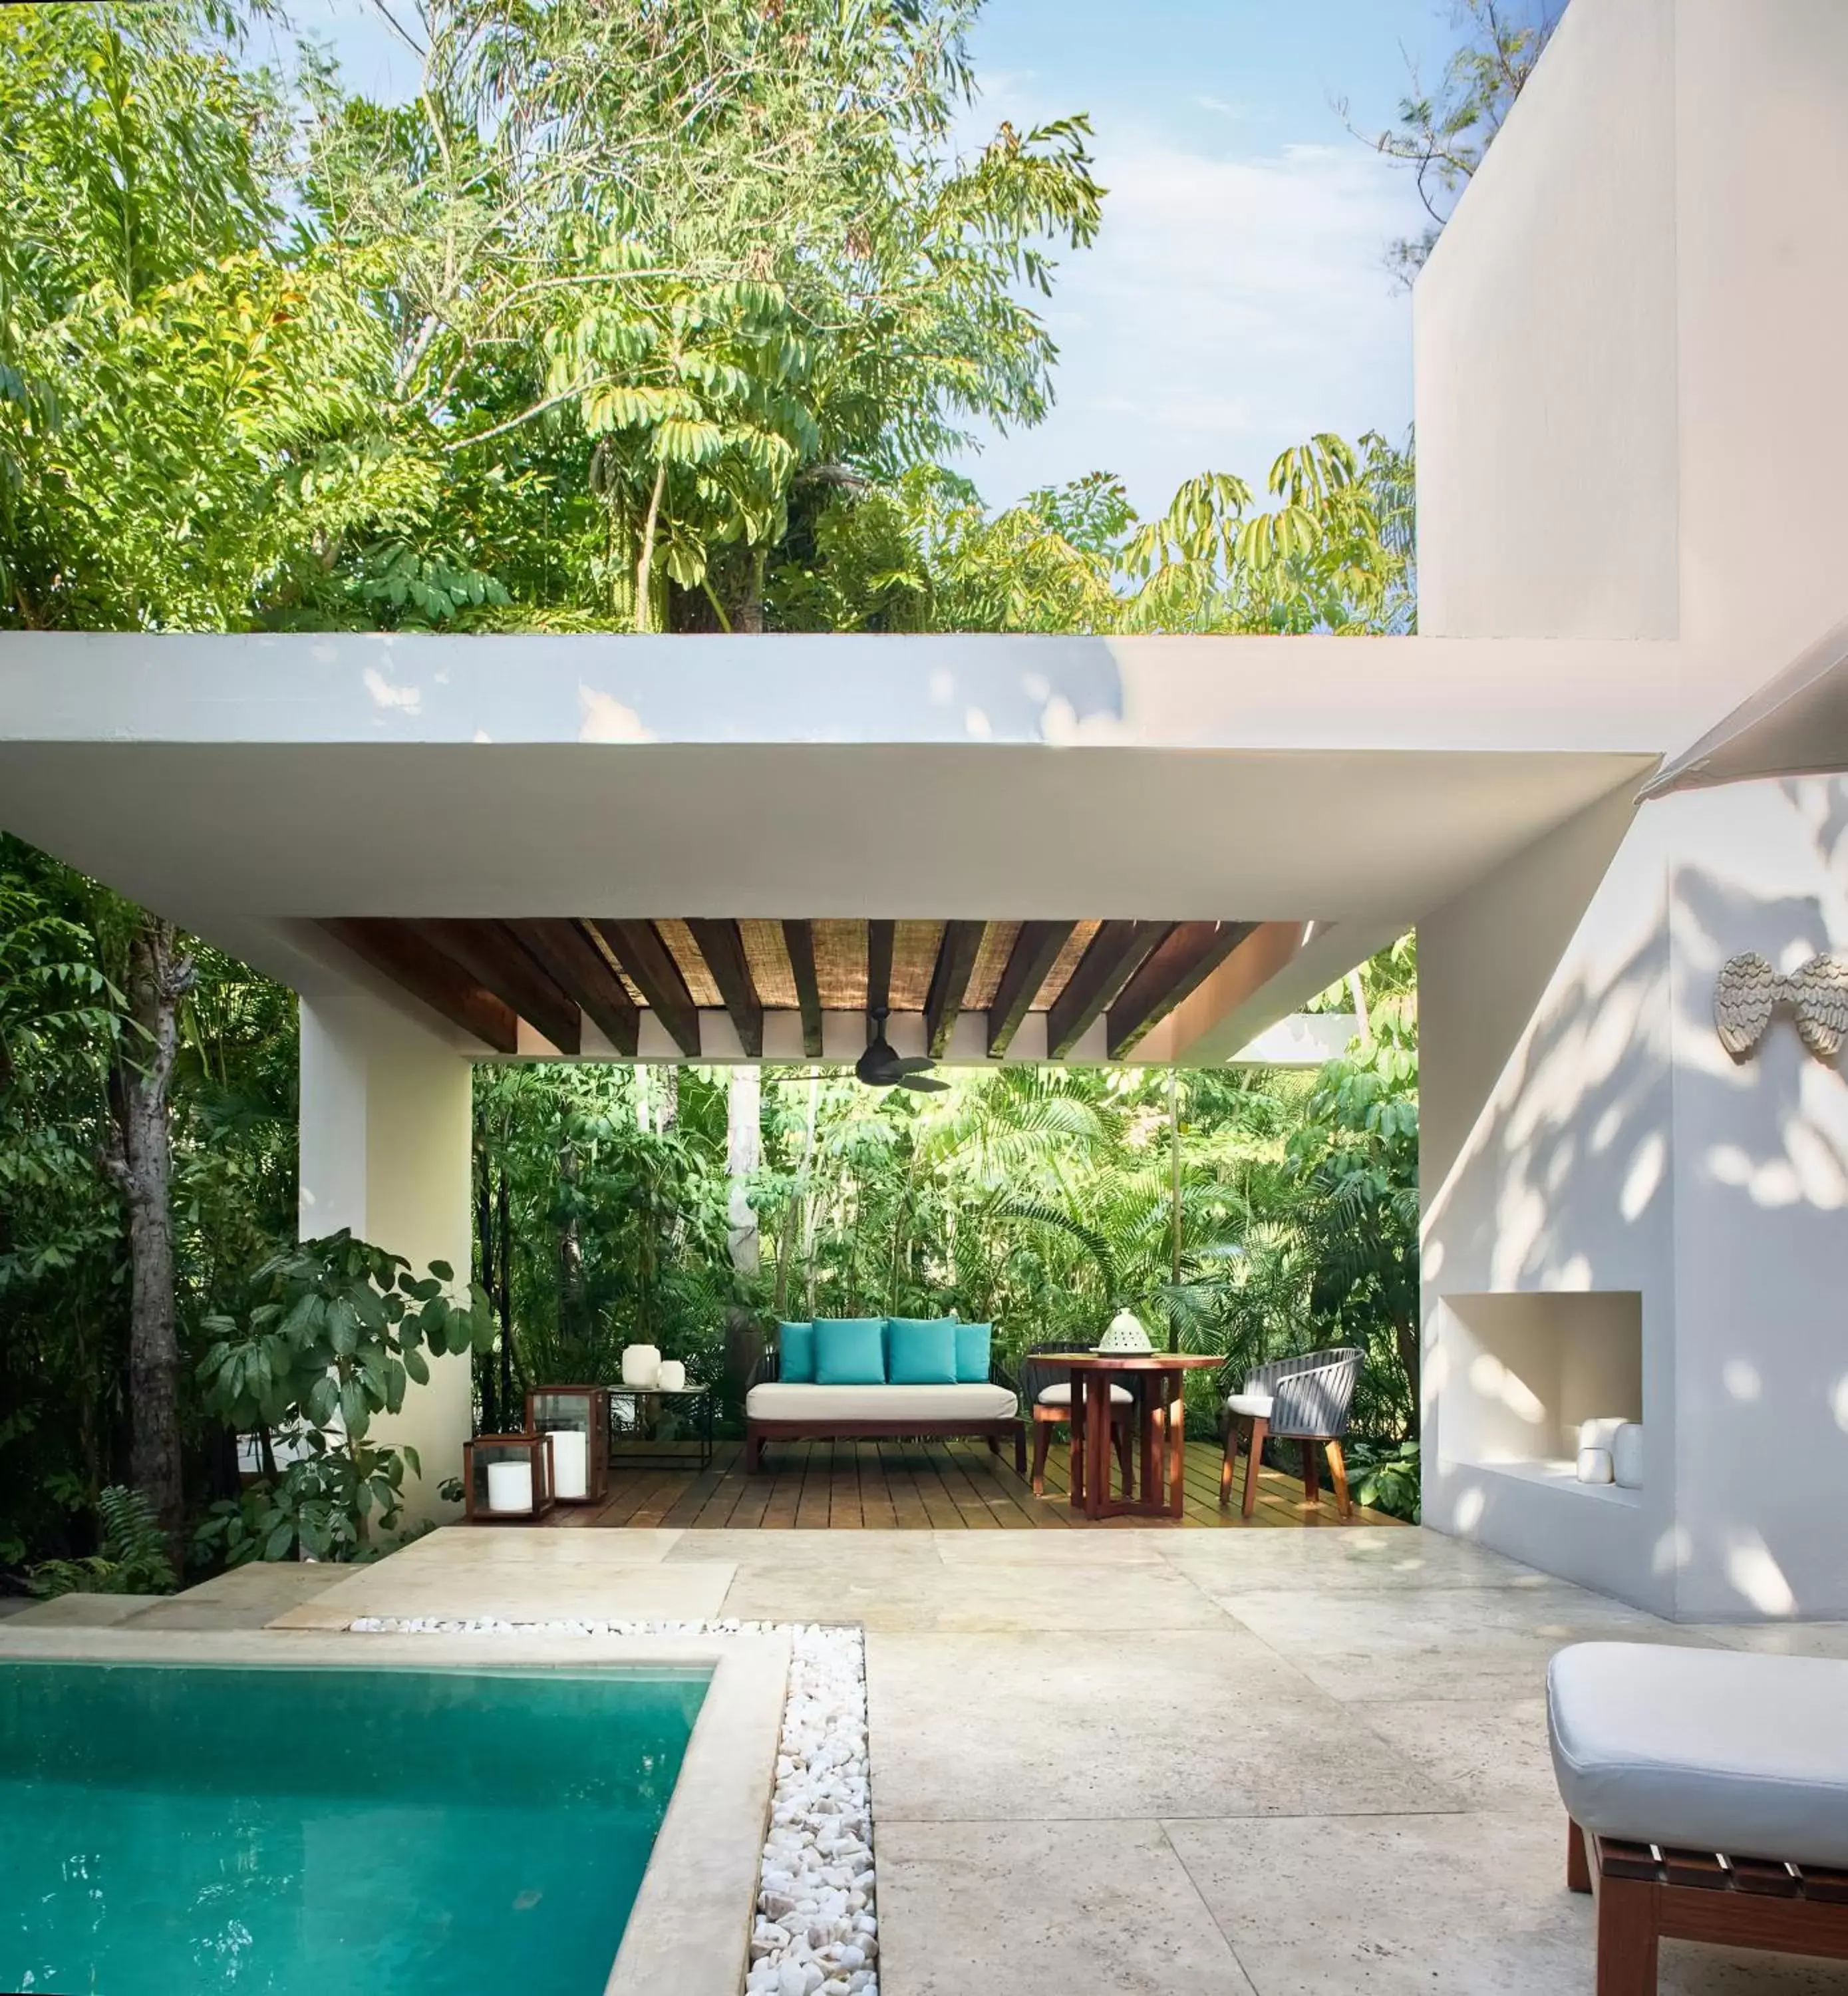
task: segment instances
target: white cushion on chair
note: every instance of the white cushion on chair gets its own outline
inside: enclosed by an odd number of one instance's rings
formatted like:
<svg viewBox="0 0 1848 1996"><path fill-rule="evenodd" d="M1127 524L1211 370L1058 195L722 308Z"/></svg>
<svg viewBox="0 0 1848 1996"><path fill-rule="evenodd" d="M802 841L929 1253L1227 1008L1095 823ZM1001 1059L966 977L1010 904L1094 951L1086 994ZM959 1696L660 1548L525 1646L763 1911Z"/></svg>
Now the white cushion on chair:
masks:
<svg viewBox="0 0 1848 1996"><path fill-rule="evenodd" d="M1606 1837L1804 1864L1848 1867L1848 1660L1642 1644L1595 1643L1569 1646L1554 1656L1547 1678L1549 1726L1557 1785L1568 1812L1585 1829Z"/></svg>
<svg viewBox="0 0 1848 1996"><path fill-rule="evenodd" d="M1260 1393L1238 1393L1229 1395L1225 1403L1227 1411L1235 1416L1264 1419L1268 1419L1272 1411L1274 1402L1272 1395Z"/></svg>
<svg viewBox="0 0 1848 1996"><path fill-rule="evenodd" d="M1044 1406L1070 1407L1072 1399L1072 1388L1068 1383L1048 1385L1038 1395L1038 1404ZM1113 1405L1127 1405L1132 1403L1134 1396L1127 1389L1113 1385L1109 1390Z"/></svg>

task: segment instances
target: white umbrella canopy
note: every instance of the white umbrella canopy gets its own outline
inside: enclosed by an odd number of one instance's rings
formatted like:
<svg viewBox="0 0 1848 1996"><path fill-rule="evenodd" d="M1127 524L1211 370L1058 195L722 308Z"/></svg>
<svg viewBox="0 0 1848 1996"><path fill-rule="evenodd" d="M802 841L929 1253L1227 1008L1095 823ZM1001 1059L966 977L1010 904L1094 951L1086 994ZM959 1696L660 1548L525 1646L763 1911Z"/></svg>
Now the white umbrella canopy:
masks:
<svg viewBox="0 0 1848 1996"><path fill-rule="evenodd" d="M1785 670L1761 687L1688 749L1673 759L1637 793L1640 802L1682 790L1765 778L1848 773L1848 620L1836 625Z"/></svg>

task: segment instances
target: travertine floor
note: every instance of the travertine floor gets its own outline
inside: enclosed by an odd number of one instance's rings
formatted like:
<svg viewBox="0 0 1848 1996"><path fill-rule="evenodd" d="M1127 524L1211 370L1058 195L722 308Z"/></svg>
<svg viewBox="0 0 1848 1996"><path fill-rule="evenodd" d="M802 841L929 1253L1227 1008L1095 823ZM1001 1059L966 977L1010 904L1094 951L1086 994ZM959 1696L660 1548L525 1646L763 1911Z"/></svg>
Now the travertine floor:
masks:
<svg viewBox="0 0 1848 1996"><path fill-rule="evenodd" d="M1677 1627L1428 1532L531 1532L456 1529L356 1574L287 1569L232 1576L135 1616L124 1629L247 1626L328 1629L358 1614L671 1616L856 1620L866 1627L886 1996L962 1996L972 1989L1084 1991L1087 1996L1323 1996L1323 1991L1550 1996L1592 1989L1590 1905L1563 1888L1563 1824L1547 1760L1540 1691L1547 1657L1562 1643L1591 1637L1787 1648L1848 1657L1848 1627L1767 1631ZM1666 1945L1660 1987L1676 1996L1848 1996L1848 1968ZM0 1632L44 1626L57 1616L36 1610Z"/></svg>

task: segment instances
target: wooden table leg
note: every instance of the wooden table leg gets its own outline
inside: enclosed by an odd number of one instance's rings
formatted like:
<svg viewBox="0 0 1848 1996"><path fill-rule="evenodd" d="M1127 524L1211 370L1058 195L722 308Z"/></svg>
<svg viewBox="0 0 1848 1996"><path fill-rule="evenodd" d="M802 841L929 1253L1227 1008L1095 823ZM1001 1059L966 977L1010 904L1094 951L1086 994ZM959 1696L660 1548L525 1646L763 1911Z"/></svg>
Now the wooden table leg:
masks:
<svg viewBox="0 0 1848 1996"><path fill-rule="evenodd" d="M1158 1395L1153 1381L1146 1378L1138 1382L1141 1458L1141 1501L1151 1508L1159 1502L1161 1492L1162 1423Z"/></svg>
<svg viewBox="0 0 1848 1996"><path fill-rule="evenodd" d="M1110 1408L1108 1376L1102 1371L1092 1371L1086 1378L1087 1444L1086 1515L1094 1520L1102 1516L1107 1506L1110 1486Z"/></svg>
<svg viewBox="0 0 1848 1996"><path fill-rule="evenodd" d="M1075 1374L1071 1378L1069 1410L1069 1428L1071 1453L1069 1476L1069 1502L1070 1508L1082 1511L1086 1507L1086 1388L1082 1379Z"/></svg>
<svg viewBox="0 0 1848 1996"><path fill-rule="evenodd" d="M1165 1423L1169 1491L1168 1512L1177 1522L1184 1516L1185 1468L1185 1443L1184 1372L1160 1375L1168 1409Z"/></svg>

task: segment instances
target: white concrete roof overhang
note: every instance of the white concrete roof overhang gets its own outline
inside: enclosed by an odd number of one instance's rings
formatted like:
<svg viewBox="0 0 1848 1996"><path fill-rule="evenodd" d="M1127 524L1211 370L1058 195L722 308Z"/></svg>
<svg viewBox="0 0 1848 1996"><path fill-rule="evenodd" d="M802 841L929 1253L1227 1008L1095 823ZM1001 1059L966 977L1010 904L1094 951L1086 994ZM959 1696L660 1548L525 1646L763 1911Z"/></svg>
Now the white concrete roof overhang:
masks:
<svg viewBox="0 0 1848 1996"><path fill-rule="evenodd" d="M1357 958L1602 795L1637 779L1738 697L1742 669L1668 643L1323 638L781 638L62 635L0 635L0 824L313 996L374 982L311 922L335 916L1109 917L1319 924L1333 953L1303 966L1322 983ZM1210 1037L1213 1058L1303 995L1273 976ZM1172 1031L1144 1057L1182 1057Z"/></svg>

